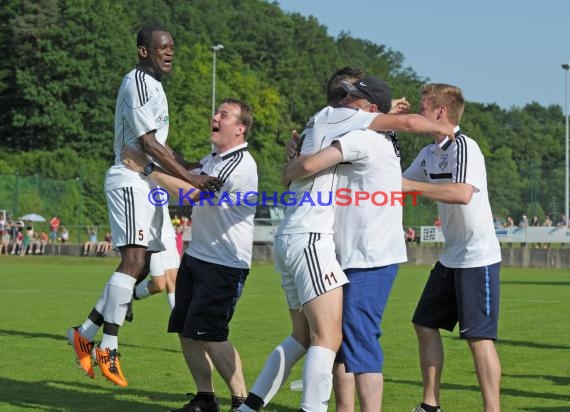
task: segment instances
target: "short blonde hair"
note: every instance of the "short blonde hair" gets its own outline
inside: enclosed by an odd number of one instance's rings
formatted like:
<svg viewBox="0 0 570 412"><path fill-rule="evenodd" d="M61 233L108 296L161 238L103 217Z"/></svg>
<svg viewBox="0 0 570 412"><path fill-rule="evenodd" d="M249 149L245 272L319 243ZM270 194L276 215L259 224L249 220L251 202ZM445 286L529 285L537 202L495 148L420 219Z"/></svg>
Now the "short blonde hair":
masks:
<svg viewBox="0 0 570 412"><path fill-rule="evenodd" d="M459 125L464 109L464 100L461 89L453 85L438 83L430 83L432 84L427 84L422 87L421 94L422 98L426 98L432 107L446 107L449 121Z"/></svg>

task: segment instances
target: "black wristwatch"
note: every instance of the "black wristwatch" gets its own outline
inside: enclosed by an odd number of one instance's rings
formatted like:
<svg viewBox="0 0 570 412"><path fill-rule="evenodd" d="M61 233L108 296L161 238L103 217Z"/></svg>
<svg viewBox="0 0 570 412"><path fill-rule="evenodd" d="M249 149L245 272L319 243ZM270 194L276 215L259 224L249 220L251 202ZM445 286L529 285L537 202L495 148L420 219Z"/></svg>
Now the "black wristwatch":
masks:
<svg viewBox="0 0 570 412"><path fill-rule="evenodd" d="M155 164L151 162L144 167L144 168L142 172L143 175L148 176L153 172L155 168Z"/></svg>

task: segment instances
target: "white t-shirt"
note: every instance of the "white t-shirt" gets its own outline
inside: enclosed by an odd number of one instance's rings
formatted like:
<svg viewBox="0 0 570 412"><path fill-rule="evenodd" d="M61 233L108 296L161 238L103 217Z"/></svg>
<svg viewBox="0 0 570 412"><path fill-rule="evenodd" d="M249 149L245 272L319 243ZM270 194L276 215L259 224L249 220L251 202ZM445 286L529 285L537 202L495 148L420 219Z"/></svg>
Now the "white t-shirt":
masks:
<svg viewBox="0 0 570 412"><path fill-rule="evenodd" d="M220 154L210 154L200 161L203 166L201 170L202 174L218 177L224 184L211 201L211 205L208 200L196 200L192 215L192 239L185 253L198 259L230 267L247 269L251 267L251 262L254 232L254 217L256 209L257 196L243 200L248 192L257 192L258 184L257 165L247 149L247 142Z"/></svg>
<svg viewBox="0 0 570 412"><path fill-rule="evenodd" d="M452 268L460 268L479 267L496 263L501 261L501 252L499 243L496 237L491 209L488 196L486 170L483 154L475 141L465 135L457 133L455 142L446 139L439 144L431 144L423 148L403 175L408 179L436 184L453 183L466 183L475 187L471 202L467 205L450 204L439 202L437 204L442 224L442 231L445 238L445 246L444 251L439 260L444 266ZM460 132L458 126L455 131Z"/></svg>
<svg viewBox="0 0 570 412"><path fill-rule="evenodd" d="M335 177L336 166L322 171L307 178L292 182L288 191L294 193L297 205L285 207L285 216L277 231L277 235L299 233L333 233L334 217L334 192L336 188ZM311 118L301 136L301 155L308 155L313 154L330 145L333 140L353 130L366 129L378 114L345 108L335 108L328 106L317 113Z"/></svg>
<svg viewBox="0 0 570 412"><path fill-rule="evenodd" d="M155 137L163 146L166 142L169 128L168 103L161 82L142 66L138 66L124 77L117 96L115 112L115 138L114 142L115 164L107 172L105 183L105 191L112 190L124 187L139 187L145 189L150 189L148 179L140 173L132 171L121 163L121 153L123 145L140 150L139 138L148 132L155 131Z"/></svg>
<svg viewBox="0 0 570 412"><path fill-rule="evenodd" d="M347 134L336 140L342 148L343 161L338 170L337 190L343 190L345 195L351 198L349 205L335 207L335 222L334 237L338 259L343 269L354 268L370 268L405 262L407 257L402 220L403 208L401 202L394 199L402 197L402 175L398 142L395 135L379 133L369 130L358 130ZM371 197L367 200L361 200L357 206L355 192L364 192ZM348 201L343 199L342 203L347 205Z"/></svg>

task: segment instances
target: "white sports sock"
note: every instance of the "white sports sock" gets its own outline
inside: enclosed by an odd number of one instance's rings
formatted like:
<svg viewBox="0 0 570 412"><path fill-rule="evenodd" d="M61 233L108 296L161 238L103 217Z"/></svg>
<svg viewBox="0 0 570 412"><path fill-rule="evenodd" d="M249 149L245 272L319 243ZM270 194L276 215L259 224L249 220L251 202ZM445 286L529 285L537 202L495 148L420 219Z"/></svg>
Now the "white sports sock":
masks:
<svg viewBox="0 0 570 412"><path fill-rule="evenodd" d="M100 327L94 324L88 317L83 324L78 328L80 334L84 337L90 341L93 341ZM103 292L99 298L94 308L97 312L102 313L106 301L108 296L108 290L109 282L106 283Z"/></svg>
<svg viewBox="0 0 570 412"><path fill-rule="evenodd" d="M116 336L104 334L99 346L102 349L109 348L110 350L117 349L118 347L118 337Z"/></svg>
<svg viewBox="0 0 570 412"><path fill-rule="evenodd" d="M123 324L127 309L128 303L131 301L132 293L135 283L135 279L132 277L123 273L115 272L111 277L108 284L107 293L107 297L102 313L105 322L119 325L119 326Z"/></svg>
<svg viewBox="0 0 570 412"><path fill-rule="evenodd" d="M111 277L108 283L107 297L102 314L104 318L105 322L116 324L120 326L123 324L127 310L127 306L132 297L132 293L136 280L131 276L116 271ZM117 349L118 345L118 338L114 335L109 335L104 333L103 338L99 346L102 348Z"/></svg>
<svg viewBox="0 0 570 412"><path fill-rule="evenodd" d="M137 285L136 284L135 291L135 295L137 299L142 299L146 298L150 296L150 293L148 289L148 285L150 281L150 279L148 278Z"/></svg>
<svg viewBox="0 0 570 412"><path fill-rule="evenodd" d="M329 349L318 346L311 346L308 350L303 371L303 394L301 408L307 412L326 412L332 389L332 370L336 353Z"/></svg>
<svg viewBox="0 0 570 412"><path fill-rule="evenodd" d="M100 327L92 322L89 318L78 328L79 333L89 341L93 341Z"/></svg>
<svg viewBox="0 0 570 412"><path fill-rule="evenodd" d="M294 364L306 354L306 348L290 335L285 340L280 343L271 353L267 359L262 370L250 392L262 398L265 406L272 399L289 375Z"/></svg>
<svg viewBox="0 0 570 412"><path fill-rule="evenodd" d="M169 305L171 310L174 308L175 304L175 293L173 292L171 293L167 293L167 297Z"/></svg>
<svg viewBox="0 0 570 412"><path fill-rule="evenodd" d="M238 409L239 412L258 412L253 409L242 403Z"/></svg>

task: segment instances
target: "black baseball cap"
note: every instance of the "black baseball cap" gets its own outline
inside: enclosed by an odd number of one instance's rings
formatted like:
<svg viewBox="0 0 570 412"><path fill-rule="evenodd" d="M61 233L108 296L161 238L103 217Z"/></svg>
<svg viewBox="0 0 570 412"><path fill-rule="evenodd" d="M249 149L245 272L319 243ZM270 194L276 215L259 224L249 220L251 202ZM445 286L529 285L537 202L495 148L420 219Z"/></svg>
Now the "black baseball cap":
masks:
<svg viewBox="0 0 570 412"><path fill-rule="evenodd" d="M353 83L347 82L342 82L342 88L350 95L356 96L367 100L372 103L377 105L381 113L388 113L391 109L391 105L392 97L390 87L382 80L375 76L366 76L361 79Z"/></svg>

